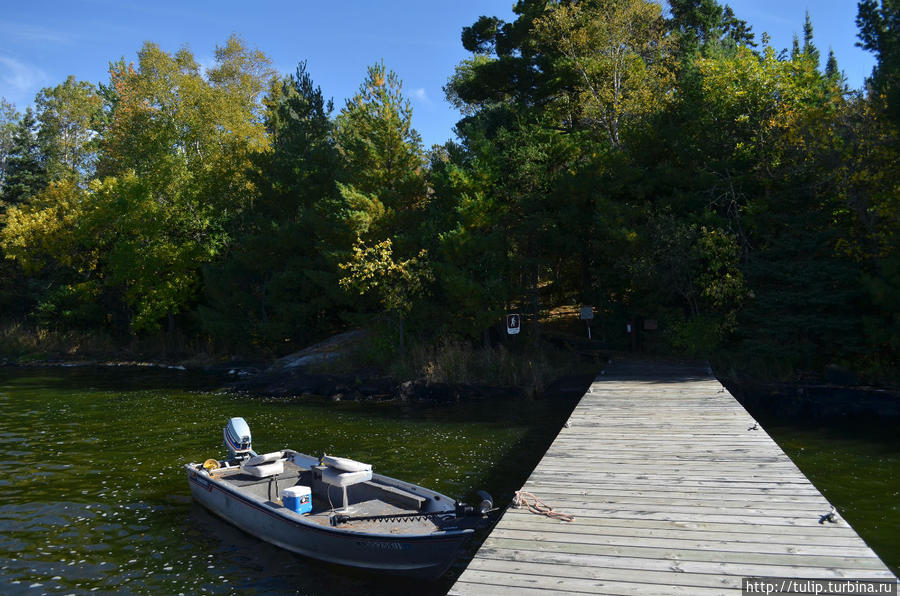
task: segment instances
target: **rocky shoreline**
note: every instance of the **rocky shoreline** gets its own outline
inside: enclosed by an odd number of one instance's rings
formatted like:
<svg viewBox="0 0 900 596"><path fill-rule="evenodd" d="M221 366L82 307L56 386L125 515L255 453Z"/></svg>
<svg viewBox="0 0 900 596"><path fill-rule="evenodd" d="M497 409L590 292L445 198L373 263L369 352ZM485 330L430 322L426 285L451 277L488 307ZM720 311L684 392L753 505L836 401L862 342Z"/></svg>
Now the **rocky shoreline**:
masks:
<svg viewBox="0 0 900 596"><path fill-rule="evenodd" d="M401 381L372 370L354 370L344 374L312 372L314 365L335 358L350 344L362 338L358 332L350 332L333 338L270 364L235 360L222 364L193 366L185 362L160 362L129 360L75 361L60 359L21 362L0 358L0 366L79 368L83 367L136 368L168 370L211 375L222 380L223 388L230 391L273 397L288 397L310 395L329 398L335 401L383 401L455 403L471 400L516 397L527 397L526 391L519 387L471 383L440 383L417 379ZM825 422L848 421L900 423L900 389L863 386L850 383L809 382L767 382L737 374L718 376L720 381L748 410L779 418ZM546 397L578 398L587 390L596 375L582 374L560 376L541 393Z"/></svg>
<svg viewBox="0 0 900 596"><path fill-rule="evenodd" d="M228 389L239 392L276 397L307 395L325 396L335 401L361 401L378 400L383 401L456 403L471 400L516 397L526 397L526 393L522 388L510 386L494 386L485 384L435 383L419 379L402 381L389 377L363 373L349 374L328 374L312 373L296 368L291 368L245 376L227 385ZM579 397L584 394L593 379L594 375L568 375L559 378L548 386L542 395L553 397Z"/></svg>
<svg viewBox="0 0 900 596"><path fill-rule="evenodd" d="M498 386L476 383L437 383L420 379L400 381L372 370L362 370L344 374L334 374L311 372L304 367L265 366L258 363L236 362L212 366L187 366L182 363L135 361L60 361L0 362L0 366L23 368L37 368L44 367L74 369L83 368L147 369L210 375L215 379L220 379L224 390L239 393L271 397L296 397L305 395L329 398L333 401L379 401L457 403L464 401L503 398L523 398L529 396L523 388L511 386ZM584 394L595 375L565 375L550 383L542 393L543 397L576 399Z"/></svg>

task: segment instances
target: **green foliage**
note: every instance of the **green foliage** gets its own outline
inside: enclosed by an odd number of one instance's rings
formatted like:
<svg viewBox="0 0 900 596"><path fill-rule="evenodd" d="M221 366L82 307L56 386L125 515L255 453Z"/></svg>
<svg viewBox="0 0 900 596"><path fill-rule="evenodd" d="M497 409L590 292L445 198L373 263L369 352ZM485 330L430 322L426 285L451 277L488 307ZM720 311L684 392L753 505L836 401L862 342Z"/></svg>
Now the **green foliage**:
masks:
<svg viewBox="0 0 900 596"><path fill-rule="evenodd" d="M95 87L90 83L76 80L70 75L62 85L41 90L36 97L37 118L40 124L39 141L44 153L46 171L51 180L59 180L66 177L72 177L84 181L92 176L96 158L96 141L102 121L102 101Z"/></svg>
<svg viewBox="0 0 900 596"><path fill-rule="evenodd" d="M574 120L573 124L603 131L613 147L620 147L623 128L648 114L656 112L667 101L674 79L672 38L667 34L661 5L645 0L621 0L614 2L601 1L578 3L561 3L548 9L534 24L534 35L543 50L554 59L553 66L557 76L566 81L568 89L555 100L561 121Z"/></svg>
<svg viewBox="0 0 900 596"><path fill-rule="evenodd" d="M339 265L341 269L347 272L346 276L340 279L339 283L345 290L358 292L360 294L375 294L380 304L388 311L406 313L411 310L414 298L423 293L426 284L432 277L427 260L427 251L423 250L415 257L398 261L393 258L392 240L388 239L372 247L368 247L360 240L354 245L350 260Z"/></svg>
<svg viewBox="0 0 900 596"><path fill-rule="evenodd" d="M14 140L16 131L21 115L15 110L15 106L5 100L5 98L0 97L0 198L2 196L5 183L8 160L14 147ZM0 210L3 206L2 201L0 203Z"/></svg>
<svg viewBox="0 0 900 596"><path fill-rule="evenodd" d="M48 181L43 150L38 139L37 121L29 107L13 129L11 120L6 123L6 134L12 133L4 160L2 194L0 194L0 208L18 205L43 189Z"/></svg>
<svg viewBox="0 0 900 596"><path fill-rule="evenodd" d="M700 49L707 51L718 46L733 44L755 47L753 30L745 21L737 18L731 8L726 5L724 7L715 0L668 0L671 16L669 27L678 36L681 48L687 56Z"/></svg>
<svg viewBox="0 0 900 596"><path fill-rule="evenodd" d="M459 139L425 154L398 76L379 63L370 67L358 91L336 116L301 62L296 73L276 80L265 57L234 36L216 50L216 64L205 73L187 48L168 54L150 42L139 51L137 64L112 63L109 84L98 87L72 79L40 92L36 116L0 104L0 248L3 254L0 308L60 333L97 328L156 336L165 322L182 326L233 350L287 351L356 323L370 326L369 361L434 380L497 379L539 387L554 364L531 353L489 346L505 312L529 314L526 345L539 345L539 324L549 307L593 304L599 330L642 319L661 321L649 348L713 358L784 375L841 366L878 380L896 379L900 349L900 242L895 2L863 0L858 17L861 45L879 58L867 95L849 93L832 52L822 73L808 15L791 53L755 46L750 25L715 0L671 0L669 14L651 0L521 1L511 22L484 15L462 32L461 42L472 54L449 73L445 96L463 115L456 128Z"/></svg>
<svg viewBox="0 0 900 596"><path fill-rule="evenodd" d="M411 127L412 109L402 93L402 85L396 74L381 63L369 67L366 78L356 95L349 99L336 120L335 139L349 181L338 186L344 203L343 215L357 236L370 240L382 239L387 237L402 238L416 223L416 216L425 200L424 160L419 134Z"/></svg>
<svg viewBox="0 0 900 596"><path fill-rule="evenodd" d="M427 258L427 251L423 249L417 256L403 260L394 259L392 240L387 239L369 248L359 239L354 246L349 260L338 266L347 274L339 280L340 286L349 292L374 296L382 308L397 319L399 343L402 353L404 342L404 330L403 321L414 305L414 300L424 293L429 282L434 279Z"/></svg>
<svg viewBox="0 0 900 596"><path fill-rule="evenodd" d="M200 266L214 259L228 243L227 225L247 201L252 190L246 176L250 156L269 144L261 123L256 119L258 94L268 83L269 72L262 54L245 50L235 37L217 51L217 62L206 81L189 51L183 48L173 56L148 43L139 54L139 68L121 67L111 70L109 117L102 141L97 177L87 186L75 182L90 171L88 123L95 121L97 99L90 86L69 80L62 86L40 93L41 136L48 141L40 163L71 174L10 213L2 242L7 256L36 271L48 260L68 270L67 280L96 281L115 291L126 310L133 330L158 329L162 320L186 309L198 294ZM7 189L18 188L11 182Z"/></svg>
<svg viewBox="0 0 900 596"><path fill-rule="evenodd" d="M273 150L255 155L250 178L260 193L246 210L233 231L234 239L226 258L204 269L205 302L198 309L202 329L231 346L252 345L267 349L303 345L334 329L346 298L337 285L338 275L331 252L343 245L349 245L348 233L334 212L337 199L335 179L339 174L339 159L332 135L331 102L326 102L301 62L295 73L273 84L265 98L265 125Z"/></svg>
<svg viewBox="0 0 900 596"><path fill-rule="evenodd" d="M858 5L858 14L856 19L860 41L856 45L876 55L877 61L870 82L874 93L872 99L876 104L884 106L895 125L900 125L900 5L894 0L859 0Z"/></svg>

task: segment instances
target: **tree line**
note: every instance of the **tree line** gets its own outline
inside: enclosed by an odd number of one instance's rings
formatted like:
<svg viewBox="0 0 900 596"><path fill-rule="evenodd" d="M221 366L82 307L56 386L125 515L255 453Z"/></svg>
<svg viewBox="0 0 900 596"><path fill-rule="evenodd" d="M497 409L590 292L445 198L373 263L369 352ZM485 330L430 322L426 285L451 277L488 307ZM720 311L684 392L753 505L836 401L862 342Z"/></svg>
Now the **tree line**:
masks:
<svg viewBox="0 0 900 596"><path fill-rule="evenodd" d="M337 112L300 62L295 73L280 77L265 55L234 36L216 49L214 65L204 71L186 47L171 54L147 42L133 63L111 62L108 81L97 85L72 78L42 91L23 114L3 100L0 112L0 305L5 322L24 321L43 329L101 331L120 338L181 332L227 347L283 352L351 326L374 326L383 359L403 350L405 339L465 338L488 342L507 311L520 311L535 323L550 306L591 304L614 346L626 321L658 320L654 348L760 366L776 375L840 365L875 380L895 379L900 338L900 189L897 7L888 2L862 0L858 12L859 45L875 55L878 63L864 90L849 90L832 51L823 61L808 16L791 48L779 52L728 7L711 0L588 0L578 1L519 0L511 22L484 15L462 31L461 42L470 55L448 74L445 96L461 113L455 140L426 150L412 124L412 111L397 75L380 62L370 66L356 94Z"/></svg>

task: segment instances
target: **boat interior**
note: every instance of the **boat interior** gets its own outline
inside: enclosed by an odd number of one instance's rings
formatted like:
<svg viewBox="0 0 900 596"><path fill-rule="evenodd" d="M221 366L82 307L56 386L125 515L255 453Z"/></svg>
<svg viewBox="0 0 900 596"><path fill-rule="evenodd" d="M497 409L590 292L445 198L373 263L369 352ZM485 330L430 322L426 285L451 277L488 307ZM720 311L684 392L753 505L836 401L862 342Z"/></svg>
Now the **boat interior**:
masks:
<svg viewBox="0 0 900 596"><path fill-rule="evenodd" d="M346 471L323 465L300 466L290 457L261 462L258 467L240 463L222 462L223 466L210 472L210 477L226 484L274 509L300 516L309 522L345 530L385 534L427 534L448 528L448 522L453 519L454 502L442 503L439 494L432 497L421 495L387 483L371 473L371 465L368 470ZM282 500L283 489L296 486L310 487L312 510L308 513L298 513L285 506Z"/></svg>

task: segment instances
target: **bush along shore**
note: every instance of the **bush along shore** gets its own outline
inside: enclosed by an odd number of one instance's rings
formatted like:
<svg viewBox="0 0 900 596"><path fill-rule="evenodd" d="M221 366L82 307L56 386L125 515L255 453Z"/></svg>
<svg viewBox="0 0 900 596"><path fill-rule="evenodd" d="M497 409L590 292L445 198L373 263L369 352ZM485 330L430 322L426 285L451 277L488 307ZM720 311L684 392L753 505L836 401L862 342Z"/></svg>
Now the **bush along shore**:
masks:
<svg viewBox="0 0 900 596"><path fill-rule="evenodd" d="M167 339L159 337L126 344L93 334L31 332L19 327L0 333L0 366L33 366L145 368L212 374L229 391L276 397L308 395L326 397L336 401L371 400L421 401L451 403L474 399L542 396L576 398L584 394L593 379L610 365L613 354L617 360L659 358L651 354L629 354L557 329L545 332L540 341L516 344L497 340L487 347L457 340L434 343L412 342L401 356L386 356L382 338L367 330L357 330L341 333L294 353L275 359L259 353L248 356L227 355L179 337ZM900 388L866 384L850 371L832 366L821 374L787 378L782 375L760 375L738 370L732 364L712 364L717 377L745 407L779 418L829 421L850 419L888 421L900 421Z"/></svg>
<svg viewBox="0 0 900 596"><path fill-rule="evenodd" d="M385 359L380 341L368 331L357 330L338 334L295 353L273 360L264 356L211 355L209 351L184 341L121 345L111 341L72 335L44 334L40 337L20 334L14 350L6 349L0 357L0 366L147 368L211 374L220 379L226 390L271 397L318 396L338 401L371 400L421 401L451 403L473 399L544 396L580 397L607 360L606 354L577 352L571 345L562 346L549 342L539 342L528 347L511 347L501 344L488 347L477 347L467 342L447 342L436 344L412 343L402 356Z"/></svg>
<svg viewBox="0 0 900 596"><path fill-rule="evenodd" d="M373 358L372 351L379 349L379 342L364 331L351 331L333 337L301 351L281 358L264 370L237 368L228 371L237 379L228 385L231 390L271 396L319 395L336 400L381 400L455 402L466 400L510 397L553 396L577 397L583 394L600 370L601 355L591 358L545 342L522 348L510 348L502 344L478 348L467 342L446 342L435 345L413 344L401 355L385 363L383 357Z"/></svg>

